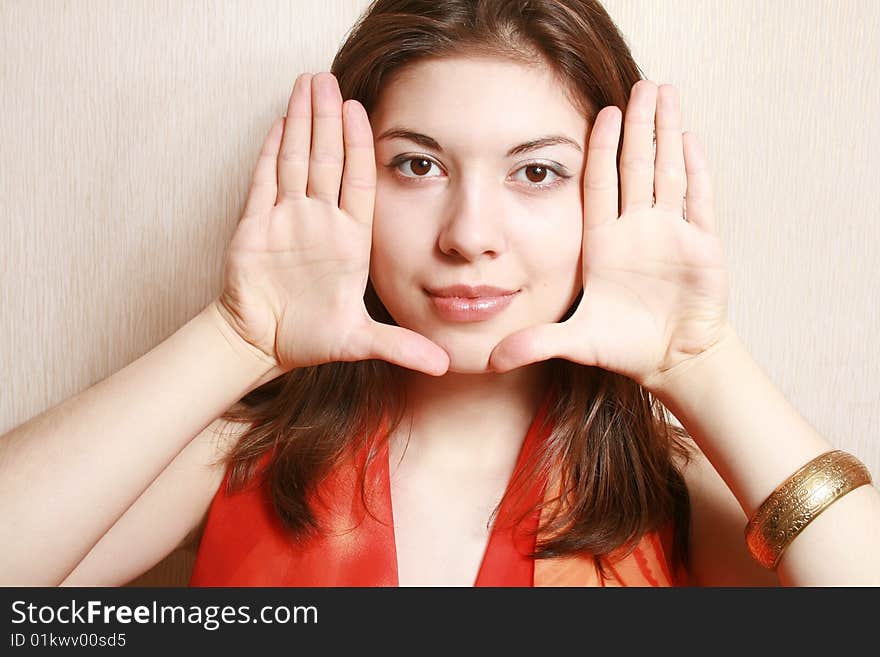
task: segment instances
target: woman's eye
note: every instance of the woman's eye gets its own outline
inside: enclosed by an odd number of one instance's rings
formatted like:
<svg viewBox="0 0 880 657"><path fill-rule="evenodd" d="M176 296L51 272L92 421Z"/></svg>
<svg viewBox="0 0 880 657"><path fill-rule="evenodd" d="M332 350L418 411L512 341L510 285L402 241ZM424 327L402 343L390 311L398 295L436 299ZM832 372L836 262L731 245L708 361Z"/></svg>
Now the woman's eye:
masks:
<svg viewBox="0 0 880 657"><path fill-rule="evenodd" d="M424 178L425 177L435 177L425 175L430 171L432 166L438 166L433 161L426 158L417 157L400 160L393 164L397 171L406 177Z"/></svg>
<svg viewBox="0 0 880 657"><path fill-rule="evenodd" d="M522 181L535 185L545 185L553 182L560 176L550 167L539 164L529 164L519 169L516 173L523 173L526 178ZM547 181L548 174L557 178L551 178L549 183Z"/></svg>

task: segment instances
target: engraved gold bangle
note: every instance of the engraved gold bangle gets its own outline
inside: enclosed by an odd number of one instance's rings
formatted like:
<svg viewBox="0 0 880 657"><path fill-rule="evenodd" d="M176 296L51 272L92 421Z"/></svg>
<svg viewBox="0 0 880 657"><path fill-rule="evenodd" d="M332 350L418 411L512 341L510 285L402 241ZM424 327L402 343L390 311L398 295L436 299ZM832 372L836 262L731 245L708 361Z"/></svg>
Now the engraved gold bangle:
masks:
<svg viewBox="0 0 880 657"><path fill-rule="evenodd" d="M871 475L863 463L849 453L839 450L834 450L818 456L802 467L775 489L761 505L749 521L745 529L745 537L750 552L757 562L769 569L775 569L784 551L798 534L830 505L855 488L871 483Z"/></svg>

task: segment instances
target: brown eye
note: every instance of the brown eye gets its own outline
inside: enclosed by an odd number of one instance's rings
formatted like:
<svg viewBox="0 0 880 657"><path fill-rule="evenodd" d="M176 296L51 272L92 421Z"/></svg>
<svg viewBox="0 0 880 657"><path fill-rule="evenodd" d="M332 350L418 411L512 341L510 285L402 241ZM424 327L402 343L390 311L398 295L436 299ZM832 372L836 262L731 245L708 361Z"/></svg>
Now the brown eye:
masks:
<svg viewBox="0 0 880 657"><path fill-rule="evenodd" d="M423 158L414 158L410 160L410 171L418 176L423 176L430 171L432 163L431 161Z"/></svg>
<svg viewBox="0 0 880 657"><path fill-rule="evenodd" d="M547 168L539 165L531 165L526 167L526 175L530 182L536 183L540 183L545 180L547 172Z"/></svg>
<svg viewBox="0 0 880 657"><path fill-rule="evenodd" d="M413 157L399 156L388 165L398 177L411 180L439 177L435 175L429 175L433 167L436 168L440 174L443 174L439 164L427 157Z"/></svg>

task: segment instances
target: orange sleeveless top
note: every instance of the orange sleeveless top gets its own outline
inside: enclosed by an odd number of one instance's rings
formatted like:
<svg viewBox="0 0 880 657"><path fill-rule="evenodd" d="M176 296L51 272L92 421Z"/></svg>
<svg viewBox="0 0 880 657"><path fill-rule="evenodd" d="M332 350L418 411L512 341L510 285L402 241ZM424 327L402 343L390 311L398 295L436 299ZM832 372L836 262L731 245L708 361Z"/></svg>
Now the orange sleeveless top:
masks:
<svg viewBox="0 0 880 657"><path fill-rule="evenodd" d="M253 485L233 495L227 494L228 470L211 504L189 585L218 587L269 586L322 587L399 586L391 496L388 446L386 441L366 469L368 513L361 498L358 476L366 461L366 444L329 474L310 499L312 509L325 531L320 535L303 541L292 540L275 514L265 485ZM632 553L620 559L602 558L607 580L601 577L590 554L534 560L525 555L534 549L540 512L532 512L519 523L508 522L514 517L513 503L505 496L493 526L474 585L480 587L583 586L688 586L687 575L683 568L674 573L667 557L671 552L673 526L669 524L659 531L645 535ZM549 424L541 428L549 400L547 396L537 412L522 445L514 471L518 472L552 428ZM522 499L531 506L550 490L544 483L536 482ZM263 467L271 455L267 452L259 463Z"/></svg>

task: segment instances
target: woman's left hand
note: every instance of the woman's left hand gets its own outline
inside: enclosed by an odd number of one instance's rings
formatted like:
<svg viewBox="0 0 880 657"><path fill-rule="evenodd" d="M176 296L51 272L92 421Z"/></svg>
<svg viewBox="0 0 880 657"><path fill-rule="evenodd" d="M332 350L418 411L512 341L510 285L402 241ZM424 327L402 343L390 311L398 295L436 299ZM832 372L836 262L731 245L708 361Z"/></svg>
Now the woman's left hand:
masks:
<svg viewBox="0 0 880 657"><path fill-rule="evenodd" d="M623 374L649 389L656 388L683 364L722 343L734 333L726 319L728 279L723 249L715 231L710 173L705 155L693 133L682 133L677 89L670 85L658 86L646 79L634 84L627 107L621 163L621 203L619 207L616 158L622 116L619 108L610 105L599 112L592 129L584 175L583 297L573 315L563 323L543 324L518 331L502 340L491 353L488 368L499 373L548 358L561 358ZM656 160L652 149L656 111Z"/></svg>

